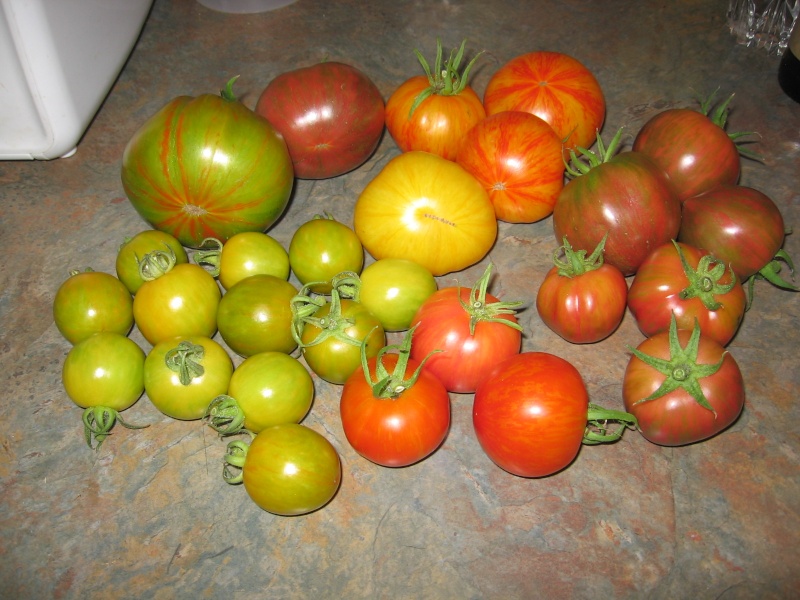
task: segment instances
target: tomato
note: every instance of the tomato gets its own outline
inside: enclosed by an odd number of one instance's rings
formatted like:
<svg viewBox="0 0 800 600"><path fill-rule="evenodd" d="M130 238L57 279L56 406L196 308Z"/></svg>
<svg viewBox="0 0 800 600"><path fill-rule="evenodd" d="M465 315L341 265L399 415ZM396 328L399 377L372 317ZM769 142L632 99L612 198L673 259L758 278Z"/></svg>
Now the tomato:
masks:
<svg viewBox="0 0 800 600"><path fill-rule="evenodd" d="M218 396L207 407L206 416L210 426L223 435L236 434L243 428L252 433L257 433L269 427L287 423L299 423L310 410L314 395L314 384L308 371L296 358L281 352L263 352L248 357L234 371L226 394Z"/></svg>
<svg viewBox="0 0 800 600"><path fill-rule="evenodd" d="M780 210L768 196L753 188L734 185L721 185L704 193L687 199L683 206L683 215L678 239L687 244L706 249L722 262L730 266L742 282L760 271L771 262L783 245L786 227Z"/></svg>
<svg viewBox="0 0 800 600"><path fill-rule="evenodd" d="M257 506L271 513L284 516L295 516L312 512L327 504L337 492L341 479L341 464L338 453L325 437L313 430L298 424L284 424L270 427L257 434L249 445L241 441L230 442L225 459L227 463L223 475L226 481L233 484L242 482L247 493ZM230 466L243 469L236 476L232 473Z"/></svg>
<svg viewBox="0 0 800 600"><path fill-rule="evenodd" d="M289 260L293 273L303 285L314 282L326 282L309 288L314 292L327 293L331 288L330 280L336 275L344 271L361 272L364 260L364 250L360 240L352 229L329 216L318 215L314 218L300 225L293 235L289 248Z"/></svg>
<svg viewBox="0 0 800 600"><path fill-rule="evenodd" d="M195 263L210 266L209 272L216 277L226 291L238 282L250 276L265 274L288 280L290 269L288 253L278 241L263 232L243 232L234 235L223 244L218 240L212 238L204 241L203 248L193 254Z"/></svg>
<svg viewBox="0 0 800 600"><path fill-rule="evenodd" d="M419 50L415 52L426 74L413 77L402 83L392 94L386 104L386 128L401 151L424 151L439 155L448 160L455 160L464 136L468 130L487 116L481 99L468 84L469 72L480 54L476 55L465 68L463 73L458 73L467 40L442 63L442 43L437 39L437 54L433 71Z"/></svg>
<svg viewBox="0 0 800 600"><path fill-rule="evenodd" d="M131 294L135 294L144 282L139 271L139 261L149 252L161 250L171 250L175 255L177 263L185 263L189 262L187 253L178 240L170 234L157 230L152 229L143 231L130 238L126 239L118 251L115 264L117 276L128 289Z"/></svg>
<svg viewBox="0 0 800 600"><path fill-rule="evenodd" d="M701 333L700 328L677 330L674 319L669 331L659 333L645 340L635 349L626 369L623 382L623 396L626 409L636 416L643 436L653 443L665 446L679 446L707 439L731 425L738 417L744 405L745 395L743 378L737 363L721 344Z"/></svg>
<svg viewBox="0 0 800 600"><path fill-rule="evenodd" d="M497 234L497 220L488 194L478 181L457 164L430 153L413 151L404 153L392 159L370 182L357 199L354 211L354 229L365 248L375 259L400 258L412 260L423 266L435 276L461 270L481 260L494 244Z"/></svg>
<svg viewBox="0 0 800 600"><path fill-rule="evenodd" d="M562 358L544 352L525 352L513 356L496 365L480 383L475 393L473 408L473 423L476 436L484 452L501 468L519 477L544 477L560 471L573 462L579 452L586 428L589 405L588 393L580 374L574 366Z"/></svg>
<svg viewBox="0 0 800 600"><path fill-rule="evenodd" d="M206 238L216 238L223 242L235 234L244 231L264 231L276 222L288 204L294 181L294 174L290 156L283 139L265 119L237 101L232 92L233 78L219 96L204 94L197 97L180 96L172 100L140 127L125 147L122 158L122 182L126 195L141 217L155 228L171 234L185 246L198 248Z"/></svg>
<svg viewBox="0 0 800 600"><path fill-rule="evenodd" d="M653 116L641 128L634 139L633 150L648 155L668 176L670 183L682 201L720 185L737 183L740 175L740 162L739 149L724 129L728 105L732 95L711 117L707 116L713 96L703 104L701 112L686 108L668 109Z"/></svg>
<svg viewBox="0 0 800 600"><path fill-rule="evenodd" d="M317 179L334 177L354 169L366 161L376 149L384 130L384 103L380 92L373 82L360 70L347 64L332 61L321 63L280 74L267 85L257 101L255 112L266 118L283 136L286 141L296 176L305 179Z"/></svg>
<svg viewBox="0 0 800 600"><path fill-rule="evenodd" d="M142 271L145 281L134 297L133 308L135 323L146 340L154 345L161 341L179 336L193 336L213 337L217 329L217 311L221 296L216 280L200 266L195 264L175 264L175 254L157 251L143 257Z"/></svg>
<svg viewBox="0 0 800 600"><path fill-rule="evenodd" d="M477 124L467 132L457 156L456 161L479 181L487 191L498 219L514 223L527 223L540 220L550 215L560 192L564 185L564 166L561 141L554 131L545 121L530 113L518 111L504 111L488 117Z"/></svg>
<svg viewBox="0 0 800 600"><path fill-rule="evenodd" d="M697 321L703 334L724 346L731 341L744 317L746 296L741 284L731 269L706 251L681 243L670 242L655 249L640 267L632 282L628 296L628 305L641 331L648 337L669 329L671 319L676 318L679 329L691 329Z"/></svg>
<svg viewBox="0 0 800 600"><path fill-rule="evenodd" d="M399 345L386 346L373 358L368 360L362 353L362 364L347 380L342 391L340 408L343 430L350 444L360 455L377 464L388 467L403 467L419 462L433 453L444 441L450 426L450 400L446 389L437 378L423 369L424 361L417 361L409 357L413 332L409 331Z"/></svg>
<svg viewBox="0 0 800 600"><path fill-rule="evenodd" d="M472 288L448 287L440 289L423 302L410 324L415 331L411 357L420 362L433 351L440 350L426 361L425 368L439 379L449 392L472 393L494 365L521 351L522 329L513 313L521 302L500 302L498 298L487 292L492 268L490 263L481 277Z"/></svg>
<svg viewBox="0 0 800 600"><path fill-rule="evenodd" d="M627 305L628 287L624 276L616 267L604 263L602 256L605 239L596 247L590 256L586 258L586 250L573 250L566 238L563 245L554 255L554 266L547 274L537 293L536 304L538 314L549 328L566 340L573 343L593 343L606 338L616 330L622 321Z"/></svg>
<svg viewBox="0 0 800 600"><path fill-rule="evenodd" d="M145 354L135 342L121 334L110 332L99 332L75 344L68 353L62 368L62 380L66 393L77 406L86 409L83 414L84 430L87 443L92 448L92 438L96 440L98 449L108 435L115 422L130 428L138 428L122 420L118 413L130 407L137 401L144 391L144 372Z"/></svg>
<svg viewBox="0 0 800 600"><path fill-rule="evenodd" d="M196 336L183 336L162 341L155 345L146 358L144 368L144 387L150 401L162 413L174 419L183 420L195 420L203 417L210 402L219 395L227 392L233 369L232 361L223 347L211 338Z"/></svg>
<svg viewBox="0 0 800 600"><path fill-rule="evenodd" d="M395 258L386 258L374 262L364 269L360 277L361 282L359 300L370 312L378 318L385 331L400 331L408 329L413 318L423 301L437 290L437 281L429 271L413 261Z"/></svg>
<svg viewBox="0 0 800 600"><path fill-rule="evenodd" d="M293 319L292 328L293 334L301 349L302 354L309 368L320 377L331 383L343 385L361 363L361 345L366 344L367 358L374 357L385 344L385 333L378 319L361 303L352 299L341 298L337 289L332 289L329 303L320 297L310 297L308 288L304 287L292 302Z"/></svg>
<svg viewBox="0 0 800 600"><path fill-rule="evenodd" d="M229 289L220 300L216 316L216 322L220 334L230 349L241 356L248 357L262 352L275 351L288 354L298 346L292 335L291 327L292 319L291 301L298 292L292 283L271 275L254 275L240 281Z"/></svg>
<svg viewBox="0 0 800 600"><path fill-rule="evenodd" d="M551 126L567 148L590 147L604 122L606 105L602 89L591 71L575 58L562 53L546 51L538 51L520 55L507 62L496 71L486 86L483 102L489 116L505 111L520 111L529 112L541 118Z"/></svg>
<svg viewBox="0 0 800 600"><path fill-rule="evenodd" d="M583 155L589 158L588 165L576 157L570 172L575 177L565 185L554 207L553 222L555 236L559 243L566 237L575 248L595 248L607 234L604 255L605 262L617 267L626 276L633 275L652 249L675 238L679 230L681 217L681 204L663 172L644 154L629 151L614 155L623 131L619 130L607 149L598 135L598 152L583 151Z"/></svg>
<svg viewBox="0 0 800 600"><path fill-rule="evenodd" d="M113 275L88 269L82 272L72 270L69 277L60 285L53 302L53 319L60 333L72 344L78 343L96 333L105 331L127 335L133 325L133 303L129 290Z"/></svg>

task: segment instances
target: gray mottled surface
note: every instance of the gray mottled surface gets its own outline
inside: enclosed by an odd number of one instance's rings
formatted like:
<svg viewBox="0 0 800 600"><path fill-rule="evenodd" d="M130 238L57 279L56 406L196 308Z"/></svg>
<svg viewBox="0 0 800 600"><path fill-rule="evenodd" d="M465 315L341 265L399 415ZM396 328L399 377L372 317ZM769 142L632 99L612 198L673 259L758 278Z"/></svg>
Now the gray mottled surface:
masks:
<svg viewBox="0 0 800 600"><path fill-rule="evenodd" d="M51 300L69 269L89 266L112 273L118 244L145 227L124 197L118 173L123 146L140 124L174 96L214 92L234 74L242 101L252 107L261 89L278 73L326 59L346 61L367 72L385 96L419 69L412 48L431 56L438 36L449 48L468 37L470 48L487 50L472 83L480 95L493 71L516 54L543 49L570 53L594 71L608 99L606 134L624 125L632 135L649 116L670 106L692 106L692 92L736 92L729 129L759 132L764 164L745 162L741 183L761 189L776 201L790 227L800 217L800 107L783 96L776 82L777 57L736 45L726 26L723 0L526 2L495 0L329 2L304 0L271 13L232 16L213 12L190 0L157 0L138 45L73 158L48 162L0 163L0 235L4 255L0 267L0 596L11 598L659 598L792 598L800 589L797 367L800 297L763 284L730 351L742 367L747 385L746 411L730 430L704 443L676 449L654 447L633 431L615 446L585 447L572 467L549 479L525 480L503 473L482 454L471 430L471 395L452 395L453 426L445 445L427 461L405 469L387 470L361 459L348 445L338 420L338 388L315 379L317 397L305 424L327 435L343 457L343 483L335 500L321 511L299 518L280 518L257 509L242 489L229 486L220 478L224 444L198 423L173 422L159 414L145 398L127 412L130 421L152 425L140 431L118 430L96 454L84 446L78 410L62 391L59 368L69 348L52 323ZM550 351L571 361L581 370L593 401L619 409L627 347L643 340L629 315L616 335L593 346L572 346L549 332L532 305L555 244L550 219L531 225L501 225L496 246L486 260L456 276L474 282L490 258L498 267L493 290L506 298L524 300L525 349ZM328 181L298 181L288 213L269 233L287 246L295 227L322 210L349 224L357 193L398 150L387 134L374 157L355 172ZM789 235L786 250L800 258L797 235Z"/></svg>

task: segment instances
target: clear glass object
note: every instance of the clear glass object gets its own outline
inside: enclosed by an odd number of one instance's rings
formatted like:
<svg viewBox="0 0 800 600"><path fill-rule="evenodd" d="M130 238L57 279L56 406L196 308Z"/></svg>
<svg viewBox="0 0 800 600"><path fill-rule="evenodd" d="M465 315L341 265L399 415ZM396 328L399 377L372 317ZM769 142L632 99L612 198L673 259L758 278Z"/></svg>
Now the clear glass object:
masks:
<svg viewBox="0 0 800 600"><path fill-rule="evenodd" d="M762 48L772 54L782 55L787 47L789 36L800 11L800 0L729 0L727 16L729 27L737 42L742 45Z"/></svg>

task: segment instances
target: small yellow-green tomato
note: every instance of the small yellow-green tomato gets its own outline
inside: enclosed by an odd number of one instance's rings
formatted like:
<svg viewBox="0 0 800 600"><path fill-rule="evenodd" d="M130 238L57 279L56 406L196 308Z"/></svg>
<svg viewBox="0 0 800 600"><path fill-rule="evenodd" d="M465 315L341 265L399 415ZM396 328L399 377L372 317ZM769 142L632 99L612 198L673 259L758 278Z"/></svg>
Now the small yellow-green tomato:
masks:
<svg viewBox="0 0 800 600"><path fill-rule="evenodd" d="M222 286L227 290L240 281L250 276L263 274L272 275L284 280L288 280L290 269L289 256L287 250L276 240L263 232L242 232L231 237L223 246L219 261L219 280Z"/></svg>
<svg viewBox="0 0 800 600"><path fill-rule="evenodd" d="M390 258L384 258L376 261L365 268L361 274L360 302L370 310L380 321L386 331L402 331L408 329L413 318L421 304L437 290L437 284L433 275L426 268L411 260Z"/></svg>

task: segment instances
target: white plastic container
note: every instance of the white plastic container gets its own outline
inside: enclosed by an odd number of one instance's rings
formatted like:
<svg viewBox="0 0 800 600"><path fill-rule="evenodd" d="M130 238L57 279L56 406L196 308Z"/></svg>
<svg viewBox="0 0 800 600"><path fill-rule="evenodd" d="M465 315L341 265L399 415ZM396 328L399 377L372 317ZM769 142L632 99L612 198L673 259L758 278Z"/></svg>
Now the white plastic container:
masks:
<svg viewBox="0 0 800 600"><path fill-rule="evenodd" d="M154 0L0 0L0 160L50 159L69 156L76 151L78 143L109 91L133 48Z"/></svg>

